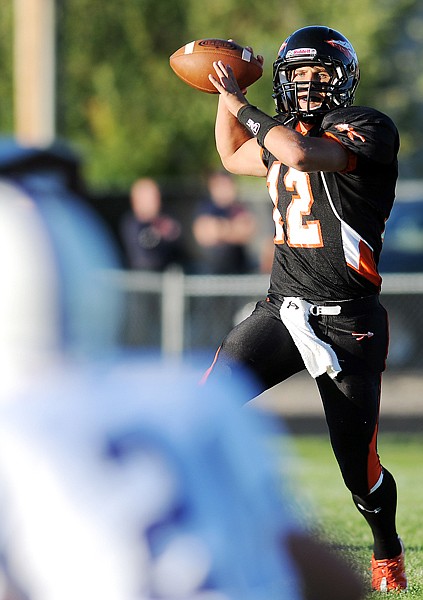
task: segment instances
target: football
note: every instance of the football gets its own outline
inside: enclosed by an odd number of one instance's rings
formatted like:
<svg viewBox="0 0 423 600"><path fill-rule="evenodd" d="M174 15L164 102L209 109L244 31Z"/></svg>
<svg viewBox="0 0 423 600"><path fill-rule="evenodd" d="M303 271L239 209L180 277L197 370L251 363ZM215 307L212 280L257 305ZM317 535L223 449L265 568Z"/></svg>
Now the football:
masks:
<svg viewBox="0 0 423 600"><path fill-rule="evenodd" d="M208 78L209 73L214 74L213 62L221 60L225 65L229 63L242 90L260 78L263 72L262 65L249 50L232 41L214 38L197 40L186 44L174 52L170 57L170 66L179 78L190 86L200 91L212 94L219 93Z"/></svg>

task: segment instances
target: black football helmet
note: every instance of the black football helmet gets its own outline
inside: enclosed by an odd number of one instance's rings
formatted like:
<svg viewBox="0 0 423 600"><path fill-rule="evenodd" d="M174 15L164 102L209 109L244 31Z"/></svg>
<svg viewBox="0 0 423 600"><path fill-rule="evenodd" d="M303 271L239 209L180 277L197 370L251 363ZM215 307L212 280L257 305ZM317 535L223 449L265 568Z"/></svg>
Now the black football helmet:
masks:
<svg viewBox="0 0 423 600"><path fill-rule="evenodd" d="M289 36L281 46L276 60L273 66L273 96L278 114L293 115L305 121L313 121L335 108L348 106L353 103L360 76L357 56L351 43L339 32L324 26L309 26L298 30ZM324 66L330 76L330 82L322 83L317 81L305 82L292 82L293 71L303 66L318 66ZM313 100L313 94L318 95L320 99L324 97L323 101L318 108L312 109L310 104ZM306 107L301 108L299 102L299 94L308 101Z"/></svg>

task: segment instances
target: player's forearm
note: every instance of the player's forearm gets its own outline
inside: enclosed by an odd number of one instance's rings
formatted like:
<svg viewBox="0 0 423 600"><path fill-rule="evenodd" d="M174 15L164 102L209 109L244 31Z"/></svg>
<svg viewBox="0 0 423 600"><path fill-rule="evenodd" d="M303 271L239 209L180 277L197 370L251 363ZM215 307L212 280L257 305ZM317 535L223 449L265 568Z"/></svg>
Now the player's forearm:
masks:
<svg viewBox="0 0 423 600"><path fill-rule="evenodd" d="M237 119L227 107L222 99L219 99L219 105L215 129L216 146L223 165L227 171L235 174L262 177L266 176L267 171L261 159L261 150L253 136Z"/></svg>
<svg viewBox="0 0 423 600"><path fill-rule="evenodd" d="M245 142L253 137L239 122L235 116L228 110L224 102L219 98L215 129L215 137L217 150L224 166L236 152Z"/></svg>
<svg viewBox="0 0 423 600"><path fill-rule="evenodd" d="M237 112L237 119L251 135L257 137L258 143L266 148L280 162L299 171L307 172L320 171L342 171L348 165L348 152L339 142L332 139L304 136L299 132L283 125L276 119L268 115L256 107L245 103Z"/></svg>
<svg viewBox="0 0 423 600"><path fill-rule="evenodd" d="M284 126L280 126L272 128L265 138L264 142L265 146L279 161L300 171L310 172L323 171L341 171L347 166L348 160L348 154L345 148L337 142L333 140L303 136L299 133Z"/></svg>

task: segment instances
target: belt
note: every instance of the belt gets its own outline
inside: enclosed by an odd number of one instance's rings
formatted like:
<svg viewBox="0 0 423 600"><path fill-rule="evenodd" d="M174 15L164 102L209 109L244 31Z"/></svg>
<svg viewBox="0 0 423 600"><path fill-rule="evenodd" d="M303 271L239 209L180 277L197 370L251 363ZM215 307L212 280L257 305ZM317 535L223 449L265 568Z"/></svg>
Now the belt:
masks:
<svg viewBox="0 0 423 600"><path fill-rule="evenodd" d="M312 305L310 309L310 313L315 316L326 315L337 315L342 314L347 316L349 315L353 316L360 312L379 305L379 295L372 295L360 298L335 301L327 301L323 302L308 300Z"/></svg>

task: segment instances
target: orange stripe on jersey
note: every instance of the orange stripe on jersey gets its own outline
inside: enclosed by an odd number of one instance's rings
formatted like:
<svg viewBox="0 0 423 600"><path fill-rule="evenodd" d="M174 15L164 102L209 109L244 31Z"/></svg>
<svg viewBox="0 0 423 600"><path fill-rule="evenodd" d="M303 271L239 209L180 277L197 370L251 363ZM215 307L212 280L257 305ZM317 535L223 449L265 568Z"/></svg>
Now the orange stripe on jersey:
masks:
<svg viewBox="0 0 423 600"><path fill-rule="evenodd" d="M362 241L359 241L359 252L360 256L358 272L375 285L380 287L382 280L377 270L375 262L373 253L369 246Z"/></svg>
<svg viewBox="0 0 423 600"><path fill-rule="evenodd" d="M204 385L207 381L217 361L219 353L221 349L220 345L214 357L213 361L211 365L205 372L200 380L200 385Z"/></svg>
<svg viewBox="0 0 423 600"><path fill-rule="evenodd" d="M345 255L346 263L349 267L367 279L380 289L382 279L377 270L376 264L374 259L373 250L353 229L344 222L341 222L343 245Z"/></svg>
<svg viewBox="0 0 423 600"><path fill-rule="evenodd" d="M329 132L325 132L321 137L331 139L341 144L348 154L348 160L346 168L339 172L344 173L351 172L355 170L357 165L357 157L352 151L345 147L339 139L333 134Z"/></svg>

